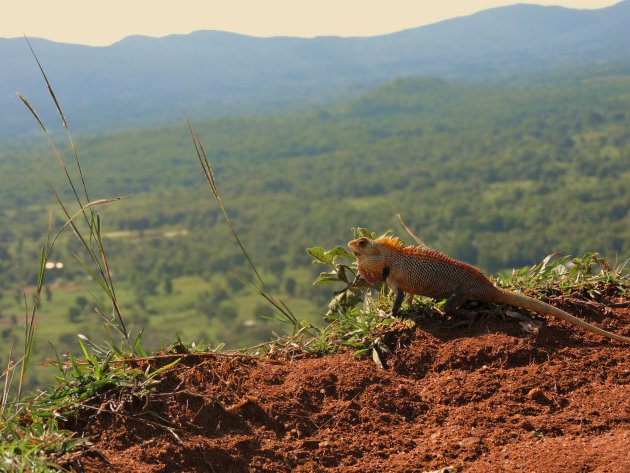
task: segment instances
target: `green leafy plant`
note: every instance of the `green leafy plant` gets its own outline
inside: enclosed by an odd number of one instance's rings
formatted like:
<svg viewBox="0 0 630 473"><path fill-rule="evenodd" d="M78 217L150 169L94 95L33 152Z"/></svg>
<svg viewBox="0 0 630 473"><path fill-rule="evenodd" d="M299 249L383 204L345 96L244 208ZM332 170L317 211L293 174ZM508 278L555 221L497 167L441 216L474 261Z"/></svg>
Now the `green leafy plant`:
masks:
<svg viewBox="0 0 630 473"><path fill-rule="evenodd" d="M342 289L336 291L328 306L328 310L327 315L338 313L342 313L348 309L355 307L362 299L360 295L360 289L369 287L365 281L359 278L355 264L343 262L346 260L354 261L354 256L347 250L339 245L329 250L321 247L315 247L307 248L307 252L313 259L313 263L328 266L328 271L322 272L316 279L313 284L317 286L325 286L339 283L343 285ZM353 228L353 238L367 237L372 239L376 238L376 234L364 228Z"/></svg>
<svg viewBox="0 0 630 473"><path fill-rule="evenodd" d="M354 260L352 253L340 246L327 250L321 247L313 247L306 250L313 259L313 263L327 266L328 271L322 272L316 279L313 285L324 286L335 284L342 285L341 289L337 290L330 301L324 319L329 324L321 332L317 346L328 352L344 347L352 348L357 356L371 353L374 360L379 366L383 366L382 356L390 352L381 339L384 330L400 320L389 315L382 307L387 307L389 303L386 287L382 285L375 300L369 292L362 292L370 287L358 274L355 263L348 262ZM376 234L364 228L354 228L353 238L367 237L372 239L376 238ZM410 320L404 323L413 324ZM363 301L362 307L357 306ZM388 231L385 235L392 234Z"/></svg>
<svg viewBox="0 0 630 473"><path fill-rule="evenodd" d="M630 274L626 268L627 262L612 267L608 260L595 252L589 252L580 257L572 258L568 255L560 256L554 253L547 256L539 263L530 267L526 266L514 271L510 275L499 274L496 280L498 285L508 289L550 295L578 295L593 299L605 292L610 295L626 296L630 290Z"/></svg>

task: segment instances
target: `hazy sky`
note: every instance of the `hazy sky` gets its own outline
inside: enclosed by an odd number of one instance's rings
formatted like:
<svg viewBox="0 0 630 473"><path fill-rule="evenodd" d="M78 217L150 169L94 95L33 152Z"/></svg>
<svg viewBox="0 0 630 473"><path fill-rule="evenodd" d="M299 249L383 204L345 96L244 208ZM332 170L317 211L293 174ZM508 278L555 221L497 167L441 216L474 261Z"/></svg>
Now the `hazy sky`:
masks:
<svg viewBox="0 0 630 473"><path fill-rule="evenodd" d="M215 29L259 36L289 35L310 37L321 35L336 35L345 36L382 34L431 23L453 17L467 15L484 9L518 3L533 3L545 5L558 5L575 8L602 8L616 3L620 0L559 0L547 2L542 1L458 0L168 0L0 0L0 37L16 37L25 34L31 37L42 37L58 41L95 45L106 45L132 34L160 36L176 33L187 33L201 29Z"/></svg>

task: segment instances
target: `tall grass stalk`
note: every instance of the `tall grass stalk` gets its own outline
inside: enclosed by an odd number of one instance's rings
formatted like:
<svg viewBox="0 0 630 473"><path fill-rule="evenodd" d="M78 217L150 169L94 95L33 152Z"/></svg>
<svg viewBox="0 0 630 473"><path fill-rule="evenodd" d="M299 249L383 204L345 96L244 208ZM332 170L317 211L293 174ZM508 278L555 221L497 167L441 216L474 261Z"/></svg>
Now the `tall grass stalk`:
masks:
<svg viewBox="0 0 630 473"><path fill-rule="evenodd" d="M187 126L192 138L196 153L212 194L217 202L228 226L241 251L245 257L260 283L260 287L242 282L249 288L261 296L269 302L277 316L276 320L289 324L293 330L293 336L300 331L300 323L287 305L281 300L275 298L264 290L264 282L236 232L235 225L229 216L225 207L215 179L214 174L203 145L188 116L186 117Z"/></svg>
<svg viewBox="0 0 630 473"><path fill-rule="evenodd" d="M61 153L55 144L45 125L29 102L21 94L17 95L31 113L44 133L59 164L63 170L80 210L73 217L56 190L51 186L54 196L62 209L67 219L62 229L70 225L86 251L95 268L90 268L82 258L75 252L74 256L79 262L99 284L112 303L116 329L129 341L129 335L116 294L101 235L101 225L100 216L93 211L94 205L120 200L121 197L90 202L84 175L80 162L76 146L74 142L64 113L44 70L29 41L26 39L30 49L46 84L50 96L60 117L70 147L74 158L85 198L85 202L80 196L74 180L71 176ZM86 233L78 227L74 220L76 215L82 215L88 228Z"/></svg>
<svg viewBox="0 0 630 473"><path fill-rule="evenodd" d="M264 283L252 260L243 245L237 233L234 225L226 210L220 193L218 189L212 168L209 162L203 145L189 118L186 117L188 128L191 135L197 156L211 191L218 204L228 226L235 240L239 246L241 251L246 258L250 266L260 282L263 287Z"/></svg>
<svg viewBox="0 0 630 473"><path fill-rule="evenodd" d="M45 82L50 96L61 119L75 161L80 183L80 188L73 177L51 135L37 112L25 97L18 93L18 97L32 115L46 137L71 189L79 209L75 212L71 212L56 190L49 184L55 197L65 216L65 223L54 233L52 226L52 212L49 218L46 240L40 251L35 292L29 305L23 283L22 288L25 316L25 328L23 354L18 360L13 361L13 345L10 350L7 368L3 373L4 381L0 410L1 417L6 420L7 413L12 410L14 416L20 411L10 408L17 405L22 398L24 384L32 357L37 325L37 316L46 273L46 265L61 234L70 226L88 255L89 264L76 252L74 256L100 286L112 304L112 318L106 316L109 326L113 326L121 335L124 341L129 342L130 335L121 312L101 235L101 225L100 216L93 210L97 206L117 201L124 197L119 197L90 201L85 179L76 148L65 116L47 76L30 43L26 39ZM10 391L15 378L14 373L20 367L16 395L10 400ZM85 221L87 229L77 223L79 219Z"/></svg>

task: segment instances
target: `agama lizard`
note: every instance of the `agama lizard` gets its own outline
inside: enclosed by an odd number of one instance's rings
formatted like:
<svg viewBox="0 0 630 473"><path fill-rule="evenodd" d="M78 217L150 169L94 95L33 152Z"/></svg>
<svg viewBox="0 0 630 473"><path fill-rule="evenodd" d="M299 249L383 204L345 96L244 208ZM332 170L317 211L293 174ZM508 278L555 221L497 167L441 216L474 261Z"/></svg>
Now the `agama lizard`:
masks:
<svg viewBox="0 0 630 473"><path fill-rule="evenodd" d="M384 281L395 294L395 298L392 308L392 315L396 316L400 310L405 294L427 296L438 300L445 299L444 311L450 315L459 315L466 313L459 308L466 301L482 301L516 306L537 312L552 315L599 335L630 344L630 338L606 331L575 317L560 309L522 294L498 288L476 267L449 257L442 253L425 247L406 246L396 237L381 237L374 240L363 237L349 242L348 246L355 256L360 275L370 284Z"/></svg>

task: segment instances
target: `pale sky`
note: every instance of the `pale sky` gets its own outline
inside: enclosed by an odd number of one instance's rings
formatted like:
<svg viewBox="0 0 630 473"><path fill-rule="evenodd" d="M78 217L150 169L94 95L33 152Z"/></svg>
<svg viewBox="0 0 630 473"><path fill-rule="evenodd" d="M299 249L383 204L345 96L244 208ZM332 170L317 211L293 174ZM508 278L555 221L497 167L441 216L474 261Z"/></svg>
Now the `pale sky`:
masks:
<svg viewBox="0 0 630 473"><path fill-rule="evenodd" d="M519 3L530 3L586 9L601 8L615 4L620 0L558 0L554 1L518 0L509 1L489 0L105 0L0 0L0 37L17 37L25 34L30 37L41 37L57 41L93 45L108 45L130 35L164 36L175 33L184 34L203 29L213 29L259 36L276 36L280 35L310 37L323 35L356 36L383 34L432 23L449 18L471 14L484 9Z"/></svg>

